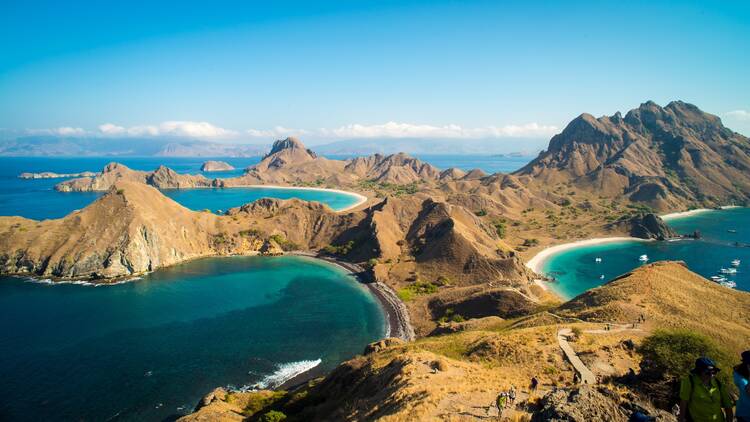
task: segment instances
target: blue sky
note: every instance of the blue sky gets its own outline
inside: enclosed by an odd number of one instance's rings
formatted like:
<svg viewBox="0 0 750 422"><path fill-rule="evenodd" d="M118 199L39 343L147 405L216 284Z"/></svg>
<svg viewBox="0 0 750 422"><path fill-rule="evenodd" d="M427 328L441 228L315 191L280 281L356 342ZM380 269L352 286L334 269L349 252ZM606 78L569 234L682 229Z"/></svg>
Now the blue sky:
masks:
<svg viewBox="0 0 750 422"><path fill-rule="evenodd" d="M13 133L30 133L150 136L175 135L221 140L264 141L291 133L312 139L333 140L352 137L405 136L485 138L549 137L582 111L598 115L628 110L649 99L661 104L680 98L719 116L733 129L750 135L750 5L749 1L693 2L634 1L620 2L383 1L299 2L154 2L33 2L0 0L0 128Z"/></svg>

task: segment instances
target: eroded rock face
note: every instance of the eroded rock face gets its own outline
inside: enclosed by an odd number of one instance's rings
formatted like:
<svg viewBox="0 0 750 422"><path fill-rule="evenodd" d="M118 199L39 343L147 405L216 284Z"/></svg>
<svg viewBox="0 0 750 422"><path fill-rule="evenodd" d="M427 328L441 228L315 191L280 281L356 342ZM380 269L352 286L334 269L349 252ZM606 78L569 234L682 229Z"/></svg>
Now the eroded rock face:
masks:
<svg viewBox="0 0 750 422"><path fill-rule="evenodd" d="M724 127L718 117L704 112L691 104L675 100L663 108L650 101L630 111L624 117L619 113L598 118L585 113L570 122L563 132L551 138L548 150L543 152L534 160L514 174L522 176L532 176L537 183L549 185L568 183L605 197L624 197L634 201L646 203L659 211L698 204L707 205L734 202L744 203L750 199L750 139Z"/></svg>
<svg viewBox="0 0 750 422"><path fill-rule="evenodd" d="M636 217L630 220L631 227L630 230L630 235L634 237L646 239L664 240L680 236L664 222L662 218L652 213L648 214Z"/></svg>

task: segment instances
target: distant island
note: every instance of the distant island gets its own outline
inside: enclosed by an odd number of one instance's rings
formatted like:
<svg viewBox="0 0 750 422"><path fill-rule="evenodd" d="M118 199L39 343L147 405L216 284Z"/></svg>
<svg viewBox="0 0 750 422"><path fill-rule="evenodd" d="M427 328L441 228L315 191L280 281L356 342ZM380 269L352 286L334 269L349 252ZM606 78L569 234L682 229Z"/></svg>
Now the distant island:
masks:
<svg viewBox="0 0 750 422"><path fill-rule="evenodd" d="M21 173L18 177L22 179L43 179L62 178L85 177L92 177L96 175L96 173L88 171L77 173L63 173L45 172L35 173L25 172Z"/></svg>
<svg viewBox="0 0 750 422"><path fill-rule="evenodd" d="M235 169L233 166L223 161L216 161L210 160L203 163L201 167L201 171L207 172L211 172L230 171Z"/></svg>

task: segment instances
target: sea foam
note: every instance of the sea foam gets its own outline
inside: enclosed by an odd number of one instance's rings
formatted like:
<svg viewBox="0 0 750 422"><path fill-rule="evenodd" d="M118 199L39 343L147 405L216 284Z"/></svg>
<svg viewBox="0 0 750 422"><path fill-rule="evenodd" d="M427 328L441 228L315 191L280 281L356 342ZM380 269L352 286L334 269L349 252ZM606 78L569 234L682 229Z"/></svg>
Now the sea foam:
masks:
<svg viewBox="0 0 750 422"><path fill-rule="evenodd" d="M304 360L296 362L286 363L277 365L276 371L265 377L260 381L251 385L242 387L240 391L248 391L266 389L272 389L277 388L293 378L318 366L322 361L320 358L315 360Z"/></svg>

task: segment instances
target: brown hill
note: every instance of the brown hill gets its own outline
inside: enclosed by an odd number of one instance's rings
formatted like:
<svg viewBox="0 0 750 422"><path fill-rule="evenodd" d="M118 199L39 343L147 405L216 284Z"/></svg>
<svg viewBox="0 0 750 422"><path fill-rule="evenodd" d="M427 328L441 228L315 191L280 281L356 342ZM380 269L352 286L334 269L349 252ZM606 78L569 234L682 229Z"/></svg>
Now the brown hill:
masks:
<svg viewBox="0 0 750 422"><path fill-rule="evenodd" d="M745 203L750 197L750 142L747 138L724 127L718 117L704 112L693 105L675 100L663 108L652 102L647 102L623 116L619 114L597 118L585 113L573 120L562 132L551 139L548 150L543 152L533 161L514 174L521 176L531 176L536 186L566 184L601 195L645 203L659 210L678 209L693 205L719 205L731 203Z"/></svg>
<svg viewBox="0 0 750 422"><path fill-rule="evenodd" d="M576 317L588 321L634 322L641 315L645 316L649 325L659 328L680 328L705 334L737 353L747 348L747 341L750 337L750 293L723 287L692 272L682 262L658 262L640 268L580 295L560 307L559 315Z"/></svg>
<svg viewBox="0 0 750 422"><path fill-rule="evenodd" d="M200 409L182 420L194 421L212 417L218 420L250 420L272 410L286 414L292 420L381 420L404 421L433 420L478 420L498 417L492 405L499 392L515 385L519 399L503 415L510 420L610 421L626 422L635 410L644 411L662 421L675 421L668 408L659 410L640 386L617 381L632 368L637 368L642 358L637 345L654 330L676 328L704 333L733 351L743 350L750 335L750 294L722 287L691 272L681 263L663 262L645 266L605 285L586 293L555 309L508 321L497 318L485 318L462 324L458 332L420 339L407 344L392 340L382 341L367 348L364 354L342 364L330 374L288 392L277 392L271 399L268 392L244 393L219 391L206 399ZM557 338L559 328L576 327L580 333L569 342L583 361L599 378L612 380L592 386L572 385L573 368L562 356ZM636 329L622 328L605 331L600 321L615 323L633 321L644 313L647 321ZM539 390L531 393L527 384L532 376L539 380ZM267 398L258 406L259 396Z"/></svg>
<svg viewBox="0 0 750 422"><path fill-rule="evenodd" d="M215 185L213 181L201 175L180 174L162 165L152 172L133 170L122 164L113 162L108 164L101 172L89 177L82 177L64 181L55 185L55 190L63 192L107 191L120 181L125 181L145 183L158 188L182 188L209 187Z"/></svg>
<svg viewBox="0 0 750 422"><path fill-rule="evenodd" d="M119 180L108 193L80 211L76 211L61 219L38 221L16 218L0 218L0 265L3 273L19 273L58 278L99 278L118 277L139 274L189 259L214 253L211 235L219 223L219 218L213 214L192 212L161 194L155 189L142 183Z"/></svg>

